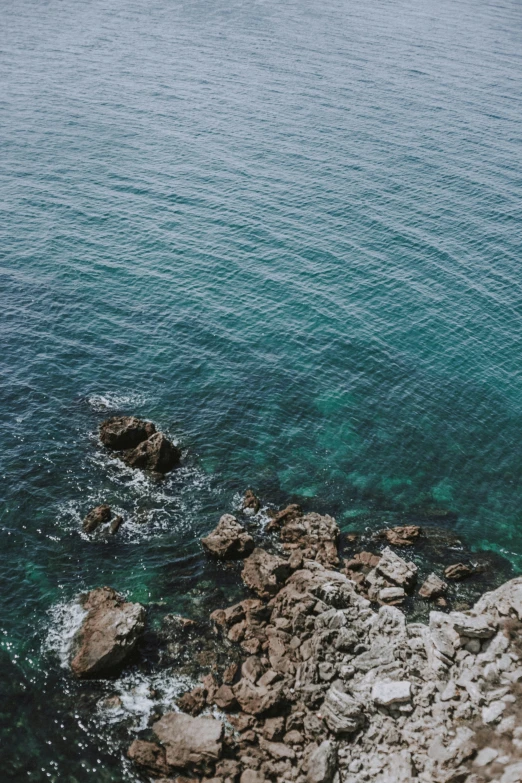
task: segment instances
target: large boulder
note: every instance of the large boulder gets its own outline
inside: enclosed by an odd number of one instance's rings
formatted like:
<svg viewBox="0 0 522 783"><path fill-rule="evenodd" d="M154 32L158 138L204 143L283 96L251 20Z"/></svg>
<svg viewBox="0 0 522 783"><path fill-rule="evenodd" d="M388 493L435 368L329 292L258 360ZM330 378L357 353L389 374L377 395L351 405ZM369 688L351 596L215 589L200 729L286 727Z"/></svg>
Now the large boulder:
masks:
<svg viewBox="0 0 522 783"><path fill-rule="evenodd" d="M73 639L70 667L74 674L80 678L103 676L119 667L135 648L145 624L145 608L140 604L126 602L114 589L107 587L102 587L93 590L84 596L81 602L83 608L87 613L80 628Z"/></svg>
<svg viewBox="0 0 522 783"><path fill-rule="evenodd" d="M249 557L245 560L243 570L241 575L244 583L258 594L260 598L270 598L274 596L282 586L291 573L290 567L287 561L279 557L271 555L261 548L256 548Z"/></svg>
<svg viewBox="0 0 522 783"><path fill-rule="evenodd" d="M164 474L170 471L179 465L181 454L180 449L173 444L161 433L157 432L134 448L123 452L118 456L130 467Z"/></svg>
<svg viewBox="0 0 522 783"><path fill-rule="evenodd" d="M89 533L94 532L99 526L109 521L112 516L111 507L105 503L90 510L84 519L82 524L84 532Z"/></svg>
<svg viewBox="0 0 522 783"><path fill-rule="evenodd" d="M168 775L169 769L166 760L165 749L157 744L139 739L135 739L129 747L127 752L128 758L144 771L155 776L160 775Z"/></svg>
<svg viewBox="0 0 522 783"><path fill-rule="evenodd" d="M413 563L405 560L392 551L388 546L383 551L380 560L376 567L376 571L383 577L390 582L407 590L413 586L417 577L418 567Z"/></svg>
<svg viewBox="0 0 522 783"><path fill-rule="evenodd" d="M208 717L191 717L182 713L169 712L153 724L153 731L166 751L166 761L169 767L185 770L196 770L205 773L209 772L222 755L224 727L221 721Z"/></svg>
<svg viewBox="0 0 522 783"><path fill-rule="evenodd" d="M209 535L201 540L203 547L212 555L222 560L231 559L238 559L247 557L254 550L254 540L237 521L231 514L226 514L221 517L217 526Z"/></svg>
<svg viewBox="0 0 522 783"><path fill-rule="evenodd" d="M109 449L117 451L121 451L134 448L142 442L146 440L156 433L156 426L151 422L145 421L132 416L126 416L120 417L116 416L106 420L100 425L99 432L101 442Z"/></svg>

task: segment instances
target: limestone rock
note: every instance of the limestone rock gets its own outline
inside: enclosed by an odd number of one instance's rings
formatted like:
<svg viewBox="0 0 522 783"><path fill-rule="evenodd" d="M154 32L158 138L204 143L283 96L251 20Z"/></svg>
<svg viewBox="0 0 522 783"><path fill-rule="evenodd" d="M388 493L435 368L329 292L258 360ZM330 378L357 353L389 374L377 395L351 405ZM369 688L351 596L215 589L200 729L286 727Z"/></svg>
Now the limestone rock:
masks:
<svg viewBox="0 0 522 783"><path fill-rule="evenodd" d="M327 692L321 711L324 720L331 732L338 735L356 732L363 725L364 719L364 715L360 704L350 696L333 686Z"/></svg>
<svg viewBox="0 0 522 783"><path fill-rule="evenodd" d="M304 558L312 558L326 566L335 566L339 563L337 548L340 531L335 519L328 515L321 515L312 512L303 516L298 516L285 520L280 533L280 538L286 550L301 549Z"/></svg>
<svg viewBox="0 0 522 783"><path fill-rule="evenodd" d="M418 570L416 565L401 558L388 547L384 549L380 560L376 567L377 572L394 584L404 588L406 590L414 585L416 579Z"/></svg>
<svg viewBox="0 0 522 783"><path fill-rule="evenodd" d="M109 521L110 521L112 514L110 505L104 504L94 508L87 514L82 523L83 529L86 533L90 533L97 529L101 525Z"/></svg>
<svg viewBox="0 0 522 783"><path fill-rule="evenodd" d="M415 525L408 525L406 526L401 526L385 529L381 531L380 535L386 538L389 543L394 546L412 546L421 533L420 527Z"/></svg>
<svg viewBox="0 0 522 783"><path fill-rule="evenodd" d="M372 691L372 700L377 704L381 706L389 706L393 704L410 702L411 698L411 682L407 681L377 680L373 686Z"/></svg>
<svg viewBox="0 0 522 783"><path fill-rule="evenodd" d="M84 596L81 603L87 614L73 641L72 650L71 669L78 678L97 676L103 676L118 667L130 654L135 648L145 624L145 608L139 604L126 602L113 588L103 587L94 590Z"/></svg>
<svg viewBox="0 0 522 783"><path fill-rule="evenodd" d="M444 574L446 578L455 581L460 581L469 576L473 573L473 569L469 566L463 563L459 563L446 567Z"/></svg>
<svg viewBox="0 0 522 783"><path fill-rule="evenodd" d="M260 507L260 502L258 497L254 493L252 489L248 489L245 493L242 504L243 511L250 512L255 514L259 511Z"/></svg>
<svg viewBox="0 0 522 783"><path fill-rule="evenodd" d="M166 760L165 749L156 743L135 739L128 749L127 754L129 759L146 772L155 775L168 775L169 769Z"/></svg>
<svg viewBox="0 0 522 783"><path fill-rule="evenodd" d="M152 728L154 733L166 750L166 761L169 766L180 769L208 771L221 758L223 746L223 724L218 720L208 717L191 717L182 713L169 712L165 714L161 719L154 723Z"/></svg>
<svg viewBox="0 0 522 783"><path fill-rule="evenodd" d="M337 746L331 740L324 740L311 755L308 762L308 772L306 778L307 783L332 783L334 777L337 770Z"/></svg>
<svg viewBox="0 0 522 783"><path fill-rule="evenodd" d="M441 596L447 591L447 584L434 573L431 573L422 585L419 591L419 596L427 600L431 600Z"/></svg>
<svg viewBox="0 0 522 783"><path fill-rule="evenodd" d="M156 433L156 426L151 422L145 421L132 416L126 416L120 417L116 416L106 420L100 425L99 432L101 442L109 449L117 451L121 451L134 448L142 442L146 440Z"/></svg>
<svg viewBox="0 0 522 783"><path fill-rule="evenodd" d="M262 598L269 598L275 595L290 575L291 571L288 562L279 557L271 555L261 548L256 548L249 557L245 560L243 570L241 575L244 582L247 586L253 590Z"/></svg>
<svg viewBox="0 0 522 783"><path fill-rule="evenodd" d="M201 540L203 547L212 555L222 560L233 559L239 559L247 557L254 550L254 540L245 530L232 515L226 514L221 517L217 526L209 535Z"/></svg>

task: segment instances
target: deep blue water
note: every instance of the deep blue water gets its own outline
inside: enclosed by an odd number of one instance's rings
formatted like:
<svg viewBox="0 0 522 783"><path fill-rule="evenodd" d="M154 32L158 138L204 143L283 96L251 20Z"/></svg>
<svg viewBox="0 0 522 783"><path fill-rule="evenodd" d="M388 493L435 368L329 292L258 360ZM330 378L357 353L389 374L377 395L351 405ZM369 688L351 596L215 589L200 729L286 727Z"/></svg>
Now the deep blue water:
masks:
<svg viewBox="0 0 522 783"><path fill-rule="evenodd" d="M4 780L121 781L120 757L68 718L64 729L56 703L79 695L46 647L56 608L84 589L108 582L134 599L188 611L211 587L197 541L250 485L273 504L291 499L334 514L345 531L434 505L459 514L452 526L474 549L494 549L522 568L522 130L522 6L515 0L397 0L309 2L228 2L18 0L3 4L0 28L0 206L1 429L0 608L0 730ZM184 467L162 486L132 475L108 460L96 443L96 426L107 413L123 411L151 418L184 446ZM94 502L109 501L128 517L119 537L109 542L83 539L78 522Z"/></svg>

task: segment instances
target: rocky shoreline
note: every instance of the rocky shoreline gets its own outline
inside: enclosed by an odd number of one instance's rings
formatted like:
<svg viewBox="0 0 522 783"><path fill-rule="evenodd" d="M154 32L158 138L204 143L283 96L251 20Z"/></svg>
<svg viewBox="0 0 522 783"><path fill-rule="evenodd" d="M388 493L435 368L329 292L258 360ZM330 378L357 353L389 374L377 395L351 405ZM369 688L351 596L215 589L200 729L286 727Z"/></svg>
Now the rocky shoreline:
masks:
<svg viewBox="0 0 522 783"><path fill-rule="evenodd" d="M264 525L259 524L260 501L250 489L242 501L242 521L228 513L200 543L210 560L237 569L250 596L231 606L215 609L205 623L181 616L165 616L163 630L155 639L157 660L166 659L175 671L200 678L197 686L181 695L174 708L153 711L147 728L128 738L126 753L140 779L162 783L374 783L477 783L522 781L522 576L509 581L470 604L463 601L457 587L479 568L469 562L440 563L437 569L419 578L419 549L437 545L437 532L412 524L385 528L367 540L347 537L354 550L350 558L343 558L341 532L333 516L303 511L295 504L269 513ZM110 677L137 657L147 629L146 606L128 602L112 588L100 587L81 597L82 620L70 650L70 669L77 679ZM125 458L137 452L155 456L163 469L166 465L156 446L167 441L151 424L127 416L101 424L102 442ZM83 524L86 532L108 524L117 528L107 505L92 510ZM415 600L424 605L428 621L419 623L411 609Z"/></svg>

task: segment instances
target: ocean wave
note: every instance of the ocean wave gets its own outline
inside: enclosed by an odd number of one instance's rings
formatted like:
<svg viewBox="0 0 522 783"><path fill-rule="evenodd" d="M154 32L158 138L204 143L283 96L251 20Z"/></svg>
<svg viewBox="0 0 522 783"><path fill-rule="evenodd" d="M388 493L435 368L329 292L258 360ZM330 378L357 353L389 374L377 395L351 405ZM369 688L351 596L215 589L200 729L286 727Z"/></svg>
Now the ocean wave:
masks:
<svg viewBox="0 0 522 783"><path fill-rule="evenodd" d="M43 644L43 652L55 654L58 658L62 668L68 668L72 643L75 635L79 629L87 613L81 606L77 598L72 601L59 603L54 605L48 612L50 619L47 635Z"/></svg>
<svg viewBox="0 0 522 783"><path fill-rule="evenodd" d="M124 394L115 392L107 392L102 394L93 394L87 397L87 402L94 411L99 412L117 410L123 410L132 407L142 406L151 400L143 394L137 392Z"/></svg>

